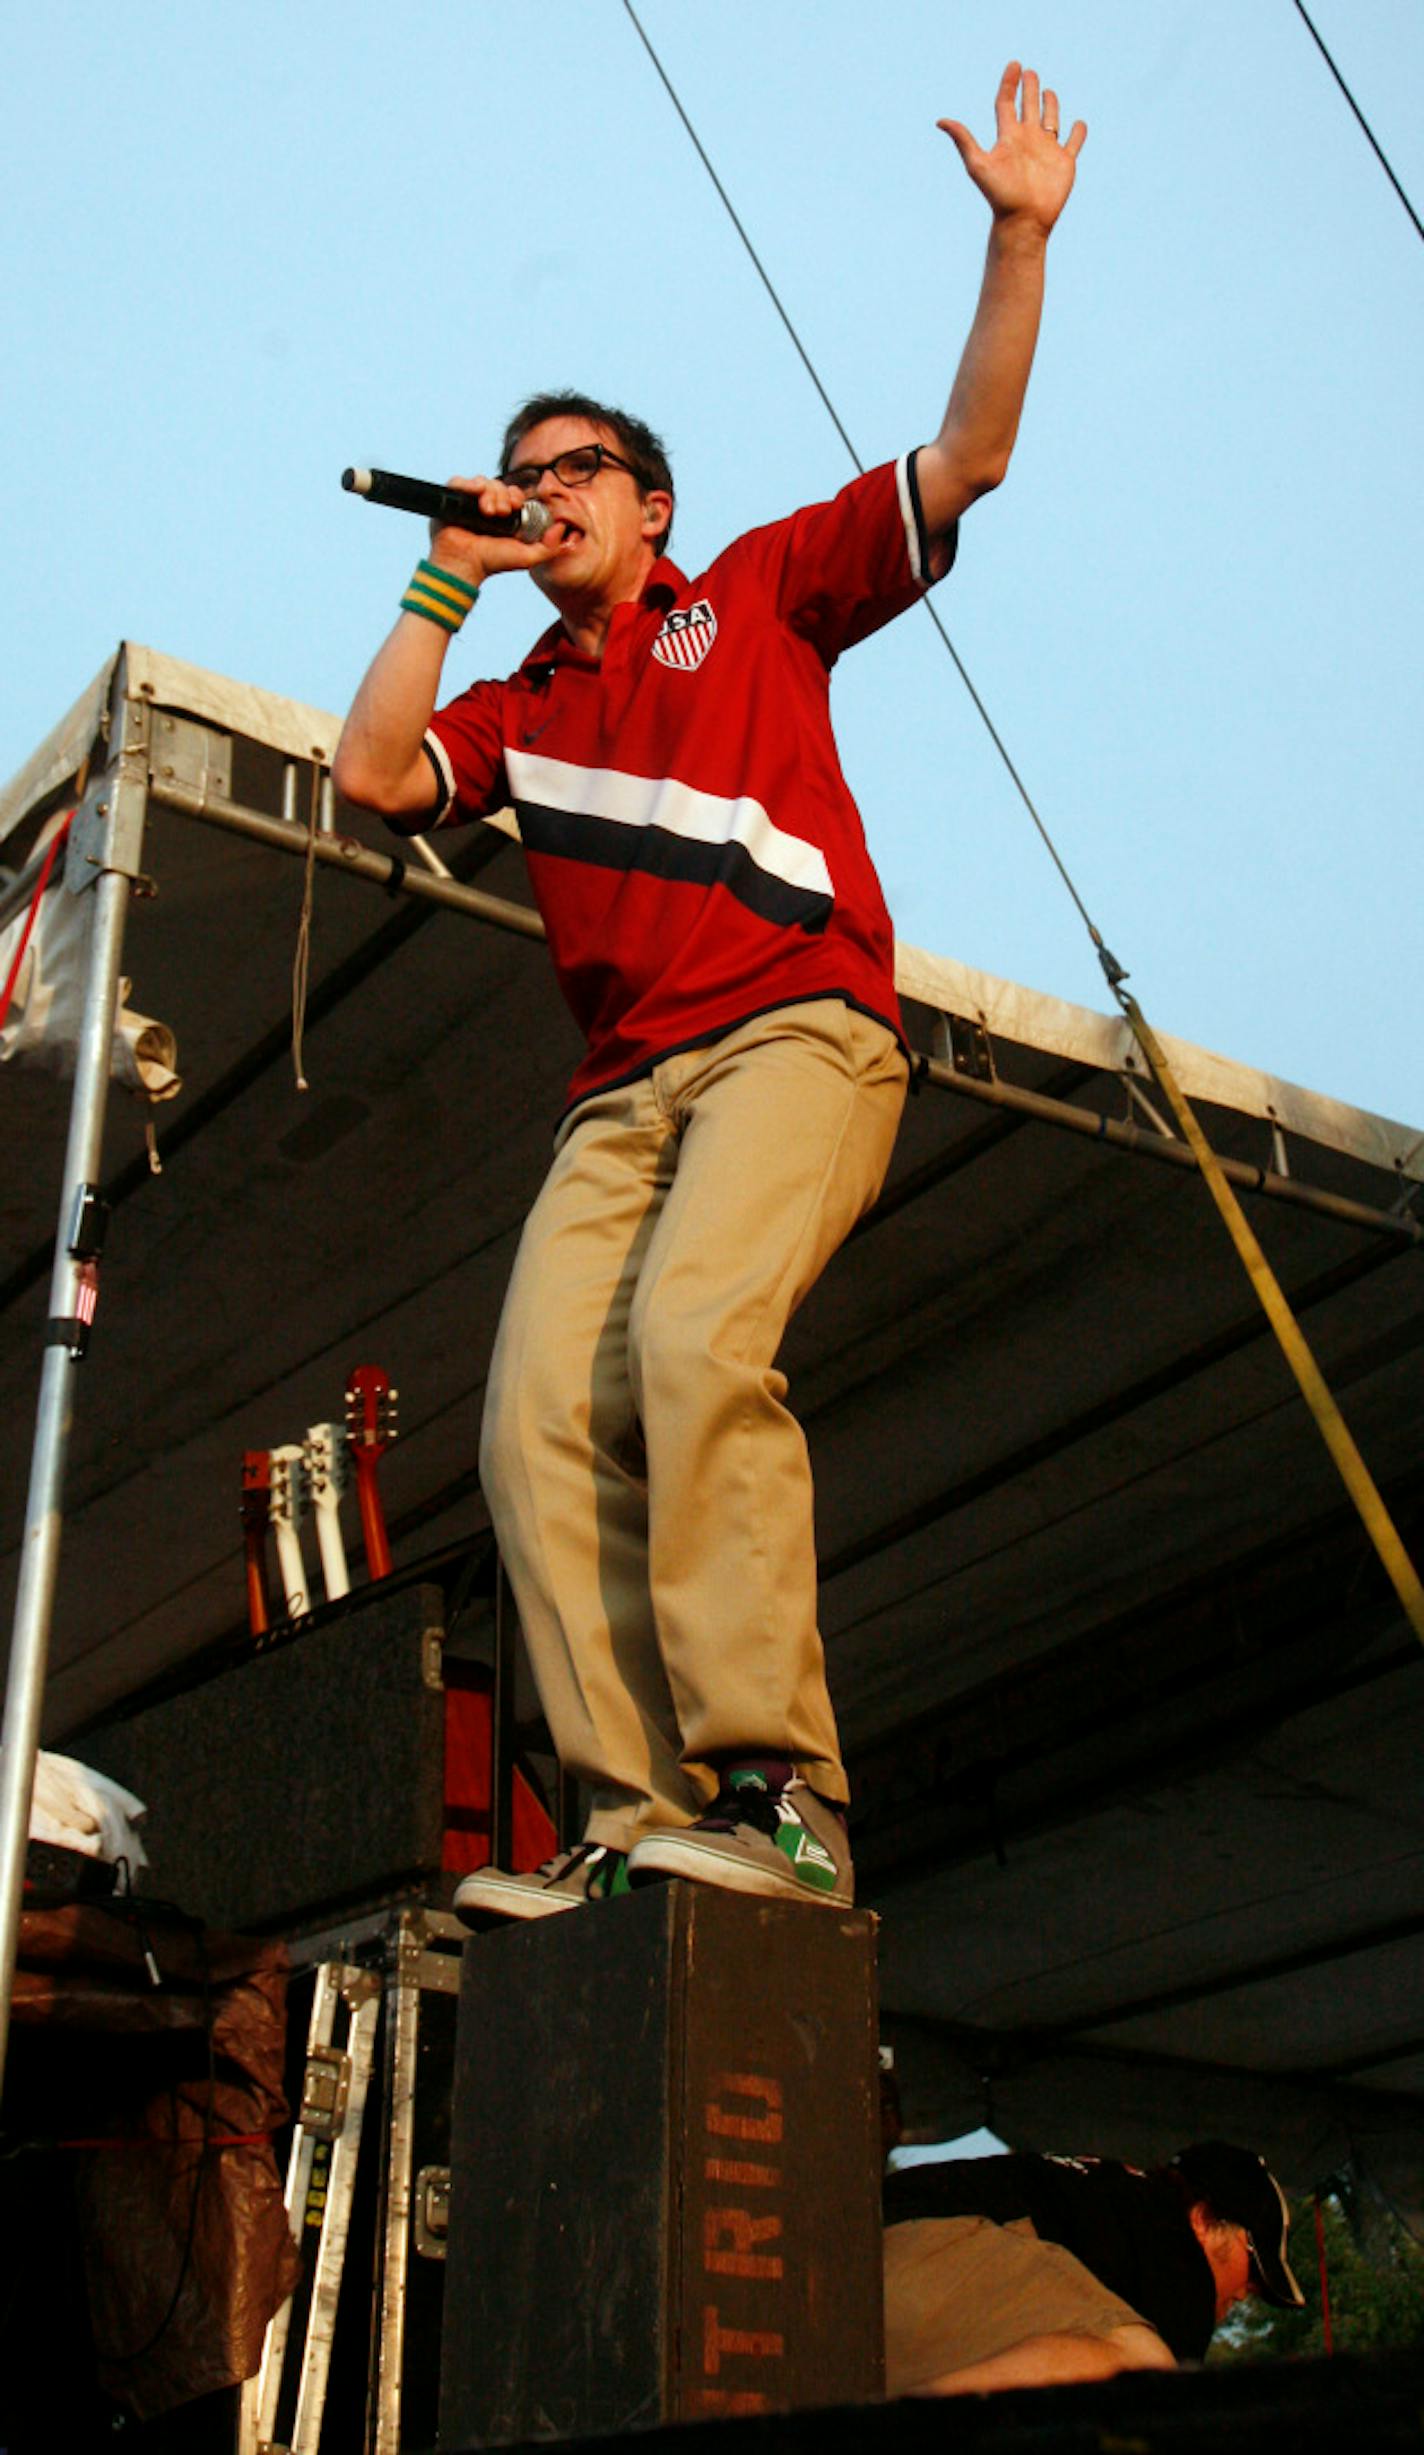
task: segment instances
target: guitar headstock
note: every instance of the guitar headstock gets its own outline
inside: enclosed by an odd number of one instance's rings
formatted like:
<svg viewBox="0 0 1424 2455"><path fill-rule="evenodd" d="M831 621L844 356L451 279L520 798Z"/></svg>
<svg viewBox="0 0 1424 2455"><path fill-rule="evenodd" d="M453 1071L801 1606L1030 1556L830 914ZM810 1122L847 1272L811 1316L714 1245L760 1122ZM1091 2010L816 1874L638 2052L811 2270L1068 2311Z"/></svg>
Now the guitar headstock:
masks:
<svg viewBox="0 0 1424 2455"><path fill-rule="evenodd" d="M243 1452L242 1465L241 1521L245 1533L262 1533L269 1523L271 1477L270 1454L267 1450L251 1450Z"/></svg>
<svg viewBox="0 0 1424 2455"><path fill-rule="evenodd" d="M302 1449L303 1473L307 1494L314 1507L336 1509L349 1481L347 1437L343 1425L328 1421L308 1427Z"/></svg>
<svg viewBox="0 0 1424 2455"><path fill-rule="evenodd" d="M397 1436L396 1416L398 1393L381 1367L360 1364L348 1374L346 1393L346 1424L348 1441L359 1459L364 1457L373 1461L386 1451Z"/></svg>
<svg viewBox="0 0 1424 2455"><path fill-rule="evenodd" d="M296 1527L300 1521L303 1507L303 1451L297 1444L283 1444L268 1452L270 1472L269 1507L270 1520L274 1526Z"/></svg>

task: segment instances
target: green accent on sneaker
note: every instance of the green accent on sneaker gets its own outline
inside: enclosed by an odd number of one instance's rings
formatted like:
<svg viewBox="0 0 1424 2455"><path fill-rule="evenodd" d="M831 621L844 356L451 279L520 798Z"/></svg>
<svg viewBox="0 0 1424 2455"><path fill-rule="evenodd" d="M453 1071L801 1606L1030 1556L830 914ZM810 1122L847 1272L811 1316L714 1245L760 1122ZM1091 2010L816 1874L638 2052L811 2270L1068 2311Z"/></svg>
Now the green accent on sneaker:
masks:
<svg viewBox="0 0 1424 2455"><path fill-rule="evenodd" d="M626 1853L609 1849L603 1863L593 1872L588 1885L588 1898L593 1899L609 1899L630 1895L633 1889L629 1880Z"/></svg>
<svg viewBox="0 0 1424 2455"><path fill-rule="evenodd" d="M839 1872L830 1853L803 1825L789 1817L779 1825L775 1838L776 1845L788 1859L798 1882L810 1889L820 1891L834 1890Z"/></svg>
<svg viewBox="0 0 1424 2455"><path fill-rule="evenodd" d="M488 1917L538 1918L630 1893L626 1854L612 1846L585 1842L556 1855L535 1871L515 1873L491 1866L464 1875L454 1889L453 1906L457 1914L472 1923Z"/></svg>

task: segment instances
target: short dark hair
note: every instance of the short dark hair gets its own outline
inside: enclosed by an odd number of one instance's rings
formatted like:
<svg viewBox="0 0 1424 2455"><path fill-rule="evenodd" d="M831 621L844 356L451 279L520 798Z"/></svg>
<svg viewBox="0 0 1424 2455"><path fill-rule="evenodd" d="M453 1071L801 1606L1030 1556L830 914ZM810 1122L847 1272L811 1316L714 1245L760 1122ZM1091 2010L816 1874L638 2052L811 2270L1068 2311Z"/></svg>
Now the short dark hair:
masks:
<svg viewBox="0 0 1424 2455"><path fill-rule="evenodd" d="M536 393L520 404L510 416L501 445L499 467L502 473L508 466L513 449L524 434L545 421L561 417L576 417L607 429L613 435L642 492L663 491L675 497L675 488L666 448L660 437L643 421L618 407L605 404L572 389ZM654 543L658 552L666 553L670 542L673 516L671 512L665 529Z"/></svg>

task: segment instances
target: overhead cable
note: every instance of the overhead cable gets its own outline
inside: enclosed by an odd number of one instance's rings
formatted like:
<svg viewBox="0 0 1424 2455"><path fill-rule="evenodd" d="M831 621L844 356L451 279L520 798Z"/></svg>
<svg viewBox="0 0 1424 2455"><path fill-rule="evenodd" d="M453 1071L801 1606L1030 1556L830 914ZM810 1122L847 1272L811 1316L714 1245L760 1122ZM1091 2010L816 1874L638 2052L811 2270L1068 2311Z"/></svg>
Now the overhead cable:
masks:
<svg viewBox="0 0 1424 2455"><path fill-rule="evenodd" d="M1424 226L1332 56L1311 19L1301 0L1294 0L1295 7L1326 63L1420 238L1424 241Z"/></svg>

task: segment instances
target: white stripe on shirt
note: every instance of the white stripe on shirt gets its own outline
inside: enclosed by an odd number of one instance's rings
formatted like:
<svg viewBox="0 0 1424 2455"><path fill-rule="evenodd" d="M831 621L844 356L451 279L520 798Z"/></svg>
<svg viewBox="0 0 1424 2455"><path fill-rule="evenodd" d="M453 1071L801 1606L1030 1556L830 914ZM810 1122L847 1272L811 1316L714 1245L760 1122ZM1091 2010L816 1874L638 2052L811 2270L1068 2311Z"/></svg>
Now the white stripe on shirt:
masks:
<svg viewBox="0 0 1424 2455"><path fill-rule="evenodd" d="M738 843L760 871L802 891L832 897L833 887L826 861L817 847L778 828L762 805L748 795L732 799L701 792L673 778L646 778L616 770L583 768L567 762L505 748L506 765L516 806L521 802L632 827L655 827L682 838L708 843Z"/></svg>
<svg viewBox="0 0 1424 2455"><path fill-rule="evenodd" d="M909 477L909 454L897 461L895 471L897 491L906 537L908 557L912 576L921 588L930 586L931 574L925 569L921 548L920 532Z"/></svg>
<svg viewBox="0 0 1424 2455"><path fill-rule="evenodd" d="M457 787L452 765L444 744L433 730L427 729L423 736L423 745L430 755L445 785L446 799L438 815L443 815L444 809L453 806L457 796Z"/></svg>

